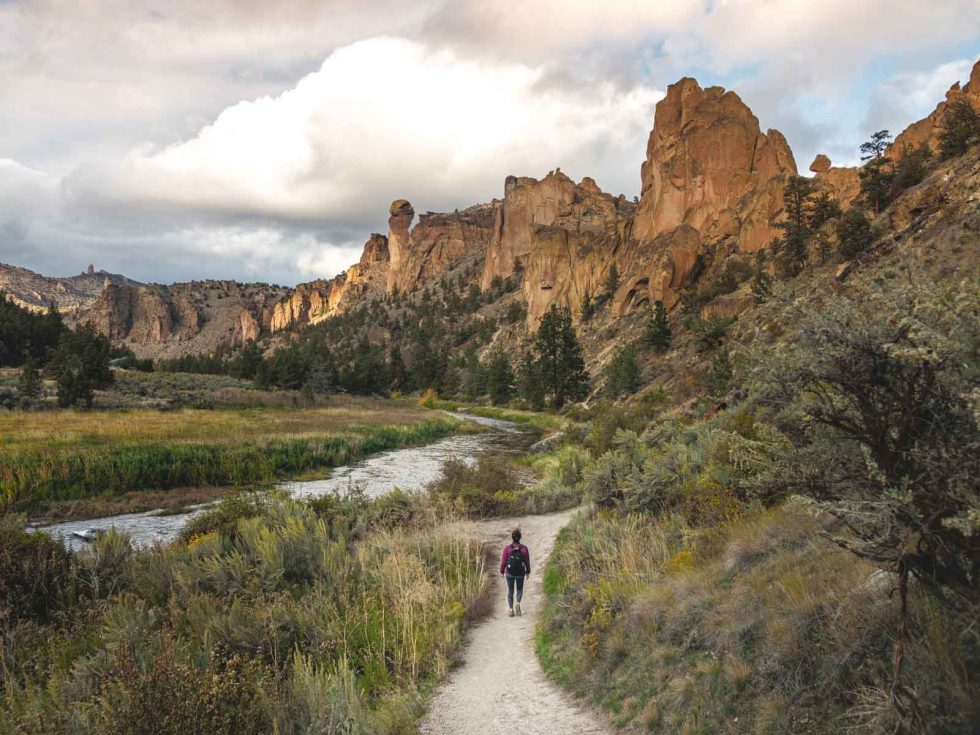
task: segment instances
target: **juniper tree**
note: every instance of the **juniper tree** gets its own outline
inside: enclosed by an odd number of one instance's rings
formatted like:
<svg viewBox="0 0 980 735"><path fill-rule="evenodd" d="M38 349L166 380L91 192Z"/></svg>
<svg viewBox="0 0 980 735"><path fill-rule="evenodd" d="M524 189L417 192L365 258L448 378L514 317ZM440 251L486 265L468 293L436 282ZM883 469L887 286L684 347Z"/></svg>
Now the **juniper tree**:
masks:
<svg viewBox="0 0 980 735"><path fill-rule="evenodd" d="M949 103L943 117L943 126L940 136L940 154L943 159L948 159L963 154L973 144L980 140L980 116L969 101L961 98Z"/></svg>
<svg viewBox="0 0 980 735"><path fill-rule="evenodd" d="M622 348L617 352L609 366L607 386L610 394L617 397L634 393L640 387L640 369L636 359L635 349L631 344Z"/></svg>
<svg viewBox="0 0 980 735"><path fill-rule="evenodd" d="M671 343L672 335L666 308L661 300L656 300L645 329L644 340L648 346L658 351L664 351L668 349Z"/></svg>
<svg viewBox="0 0 980 735"><path fill-rule="evenodd" d="M868 162L859 170L859 177L861 184L861 194L864 201L877 214L886 205L891 194L894 176L891 166L892 160L883 154L890 144L891 136L887 130L881 130L872 134L871 138L860 146L862 154L862 160Z"/></svg>
<svg viewBox="0 0 980 735"><path fill-rule="evenodd" d="M578 339L573 327L569 308L552 304L550 310L543 316L535 339L536 361L546 393L552 396L555 408L560 410L567 399L583 399L588 391L588 376Z"/></svg>
<svg viewBox="0 0 980 735"><path fill-rule="evenodd" d="M498 351L493 354L486 368L486 385L493 405L505 404L513 394L515 378L509 361L504 351Z"/></svg>
<svg viewBox="0 0 980 735"><path fill-rule="evenodd" d="M613 263L608 271L605 286L605 292L608 298L612 298L619 286L619 274L618 269L615 263Z"/></svg>
<svg viewBox="0 0 980 735"><path fill-rule="evenodd" d="M31 358L27 357L25 360L19 376L17 385L18 391L21 395L31 398L35 398L41 393L42 385L40 374L36 366Z"/></svg>

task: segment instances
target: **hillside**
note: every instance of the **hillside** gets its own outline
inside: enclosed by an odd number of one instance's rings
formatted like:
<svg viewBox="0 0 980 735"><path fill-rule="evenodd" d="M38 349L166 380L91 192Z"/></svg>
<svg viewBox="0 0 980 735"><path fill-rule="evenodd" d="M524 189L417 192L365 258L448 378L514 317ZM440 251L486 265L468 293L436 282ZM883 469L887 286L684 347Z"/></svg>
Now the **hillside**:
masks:
<svg viewBox="0 0 980 735"><path fill-rule="evenodd" d="M210 354L256 340L265 351L293 342L304 329L341 315L353 318L326 329L343 357L365 333L378 351L398 346L409 370L419 349L394 333L419 320L420 303L428 299L442 303L440 319L449 325L446 349L457 356L474 351L484 358L498 349L516 357L551 304L568 305L585 348L586 363L597 387L618 346L639 337L652 306L659 300L667 307L676 336L702 332L713 323L738 318L737 334L746 336L758 303L751 290L759 272L778 280L798 275L783 266L775 247L786 231L785 185L799 172L792 151L780 131L766 130L736 93L685 78L670 86L657 109L641 170L641 195L635 203L602 191L590 177L576 183L557 168L541 179L507 176L501 198L452 213L416 213L410 202L401 198L390 205L387 234L371 234L359 262L334 278L317 280L288 289L218 280L152 287L100 272L53 280L19 269L4 269L3 287L14 299L37 307L52 301L76 323L91 322L114 342L128 346L140 357L165 358ZM967 163L933 162L922 171L928 181L893 195L894 205L874 218L875 254L921 245L938 234L920 226L931 209L943 209L945 239L970 247L960 236L970 228L972 171ZM821 154L810 164L814 191L806 206L827 208L831 212L805 248L803 279L832 289L855 266L836 251L835 216L855 203L861 186L859 169L835 167ZM935 151L945 109L960 98L980 109L980 63L965 86L955 85L930 116L912 124L888 150L895 159L925 142ZM696 355L691 359L644 362L645 379L652 378L664 362L681 385L704 361ZM961 268L971 261L934 242L936 270Z"/></svg>

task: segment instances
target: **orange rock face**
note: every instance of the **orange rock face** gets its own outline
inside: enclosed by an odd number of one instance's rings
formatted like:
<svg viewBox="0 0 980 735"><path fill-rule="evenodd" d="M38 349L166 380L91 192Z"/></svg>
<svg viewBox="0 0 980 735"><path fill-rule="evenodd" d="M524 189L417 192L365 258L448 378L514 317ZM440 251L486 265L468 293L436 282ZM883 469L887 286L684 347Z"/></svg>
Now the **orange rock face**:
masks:
<svg viewBox="0 0 980 735"><path fill-rule="evenodd" d="M782 189L785 176L797 173L792 153L783 135L775 130L762 133L757 119L737 95L720 87L701 88L695 80L687 78L669 86L666 97L657 104L654 125L648 143L646 160L641 169L642 192L633 233L639 242L649 242L683 224L696 228L706 240L734 237L742 251L753 252L766 245L779 232L773 227L783 211Z"/></svg>
<svg viewBox="0 0 980 735"><path fill-rule="evenodd" d="M556 302L570 306L577 315L586 292L595 297L600 295L610 269L625 252L625 245L630 239L635 205L601 191L592 179L586 178L578 184L559 171L553 171L540 181L526 177L507 177L503 203L497 208L492 237L486 258L482 279L482 288L488 288L495 277L506 278L514 274L516 266L524 270L522 292L528 308L527 325L533 329L542 315Z"/></svg>
<svg viewBox="0 0 980 735"><path fill-rule="evenodd" d="M478 205L467 209L448 214L430 213L420 215L418 224L408 232L404 216L394 217L390 220L389 243L392 255L387 278L387 289L389 293L396 289L403 292L411 291L442 274L449 265L468 255L480 257L485 253L493 232L495 205ZM391 242L395 242L399 252L396 262Z"/></svg>
<svg viewBox="0 0 980 735"><path fill-rule="evenodd" d="M911 150L924 143L928 144L933 153L939 152L939 143L945 112L949 104L958 99L965 99L980 113L980 61L977 61L972 69L969 81L961 88L958 82L952 85L946 94L945 100L940 102L932 113L924 119L912 124L896 137L886 154L896 160L900 159L906 149Z"/></svg>
<svg viewBox="0 0 980 735"><path fill-rule="evenodd" d="M320 279L298 285L290 295L276 303L272 309L268 329L273 332L316 323L341 312L368 294L378 296L384 293L389 272L389 239L376 233L370 236L364 247L360 261L332 279Z"/></svg>

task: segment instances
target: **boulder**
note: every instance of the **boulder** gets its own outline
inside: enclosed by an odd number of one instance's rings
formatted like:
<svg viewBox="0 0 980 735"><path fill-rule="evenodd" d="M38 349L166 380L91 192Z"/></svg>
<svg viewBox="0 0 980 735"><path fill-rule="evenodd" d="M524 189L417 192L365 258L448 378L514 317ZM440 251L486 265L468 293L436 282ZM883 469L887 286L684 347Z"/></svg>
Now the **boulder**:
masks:
<svg viewBox="0 0 980 735"><path fill-rule="evenodd" d="M830 158L824 154L818 154L810 165L809 170L815 173L825 172L829 170L832 164Z"/></svg>

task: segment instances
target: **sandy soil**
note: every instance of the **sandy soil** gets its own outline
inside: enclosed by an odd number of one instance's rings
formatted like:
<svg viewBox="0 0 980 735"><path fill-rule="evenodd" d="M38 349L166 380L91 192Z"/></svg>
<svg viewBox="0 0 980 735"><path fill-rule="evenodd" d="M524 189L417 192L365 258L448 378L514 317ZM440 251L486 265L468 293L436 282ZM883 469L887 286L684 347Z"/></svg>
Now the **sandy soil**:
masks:
<svg viewBox="0 0 980 735"><path fill-rule="evenodd" d="M455 670L434 697L420 732L427 735L491 735L512 732L528 735L604 735L611 731L595 713L575 702L547 678L541 669L534 651L534 630L539 608L543 605L540 574L561 528L568 522L574 512L470 523L462 530L476 538L486 539L502 549L515 525L522 529L524 542L531 550L532 574L525 585L522 617L507 618L506 586L502 578L495 574L495 604L489 619L474 629L467 645L464 664Z"/></svg>

